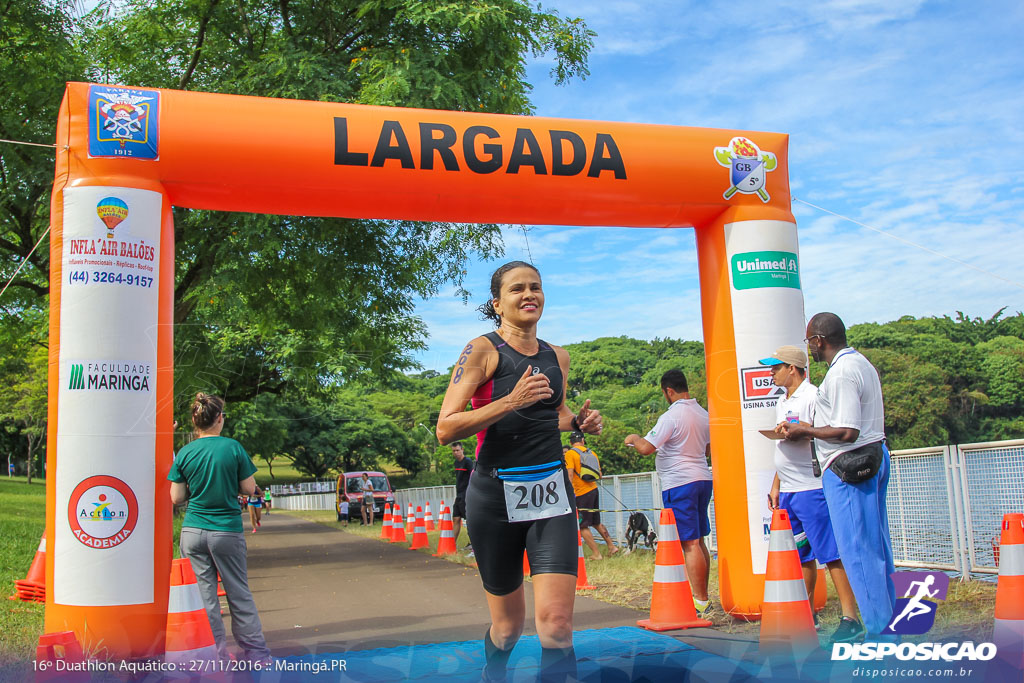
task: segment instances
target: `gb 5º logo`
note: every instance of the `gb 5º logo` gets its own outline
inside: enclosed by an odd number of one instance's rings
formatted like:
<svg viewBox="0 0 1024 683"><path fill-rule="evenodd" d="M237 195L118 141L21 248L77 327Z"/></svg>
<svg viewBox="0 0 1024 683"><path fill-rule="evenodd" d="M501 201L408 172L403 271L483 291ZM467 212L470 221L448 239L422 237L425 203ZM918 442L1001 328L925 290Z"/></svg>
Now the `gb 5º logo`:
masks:
<svg viewBox="0 0 1024 683"><path fill-rule="evenodd" d="M894 572L892 576L895 586L897 598L892 620L882 633L887 634L918 635L927 632L934 624L937 607L937 602L946 599L949 585L949 576L940 572Z"/></svg>

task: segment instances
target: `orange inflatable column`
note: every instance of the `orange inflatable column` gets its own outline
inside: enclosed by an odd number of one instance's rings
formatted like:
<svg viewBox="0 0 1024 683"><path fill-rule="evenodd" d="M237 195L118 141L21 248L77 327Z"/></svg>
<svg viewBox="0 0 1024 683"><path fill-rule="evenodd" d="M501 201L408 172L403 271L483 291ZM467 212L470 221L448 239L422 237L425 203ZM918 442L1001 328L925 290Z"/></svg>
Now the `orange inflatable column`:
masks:
<svg viewBox="0 0 1024 683"><path fill-rule="evenodd" d="M170 201L160 184L145 179L146 162L118 159L117 170L139 177L98 176L83 169L92 117L99 111L85 89L68 89L59 125L56 181L51 202L51 296L47 486L47 561L46 632L72 630L86 651L100 657L144 657L163 653L171 554L171 509L166 478L171 459L174 257L174 233ZM146 101L153 115L158 111L154 101Z"/></svg>
<svg viewBox="0 0 1024 683"><path fill-rule="evenodd" d="M800 287L796 226L789 212L746 204L728 210L713 223L697 230L711 436L715 515L717 530L720 595L724 610L737 616L756 619L760 613L771 518L766 498L775 472L773 460L774 442L760 435L758 430L773 427L779 388L772 386L769 368L757 362L785 343L801 346L805 330L803 297Z"/></svg>

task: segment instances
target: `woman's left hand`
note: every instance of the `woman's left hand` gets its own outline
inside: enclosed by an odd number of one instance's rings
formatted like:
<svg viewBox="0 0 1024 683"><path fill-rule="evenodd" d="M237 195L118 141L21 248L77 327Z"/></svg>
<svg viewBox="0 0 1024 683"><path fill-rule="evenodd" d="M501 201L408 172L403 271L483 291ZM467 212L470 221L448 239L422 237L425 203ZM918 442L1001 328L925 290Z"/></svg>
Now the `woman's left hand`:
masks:
<svg viewBox="0 0 1024 683"><path fill-rule="evenodd" d="M599 411L590 409L590 401L588 398L576 417L576 422L582 432L589 434L600 434L603 428L603 421Z"/></svg>

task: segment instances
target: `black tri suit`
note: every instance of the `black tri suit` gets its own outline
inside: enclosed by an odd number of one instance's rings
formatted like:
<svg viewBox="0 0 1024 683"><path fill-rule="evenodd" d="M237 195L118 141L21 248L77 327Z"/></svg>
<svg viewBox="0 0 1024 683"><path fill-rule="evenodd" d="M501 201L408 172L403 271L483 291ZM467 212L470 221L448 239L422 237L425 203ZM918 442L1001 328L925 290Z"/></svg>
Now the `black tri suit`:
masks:
<svg viewBox="0 0 1024 683"><path fill-rule="evenodd" d="M578 531L573 490L562 456L560 431L558 427L558 409L562 402L564 381L557 357L550 345L538 339L539 351L530 357L511 348L495 331L484 335L498 352L498 365L491 379L478 388L471 401L474 410L510 394L528 366L546 375L554 392L551 397L511 413L478 434L477 465L471 478L467 495L467 517L472 520L469 533L485 590L494 595L507 595L519 588L523 580L523 554L526 550L532 574L549 573L578 574ZM556 470L564 480L565 501L550 491L554 484L548 483L548 504L553 496L564 513L542 519L509 522L506 495L513 502L527 503L535 485L518 479L552 474ZM505 483L510 479L527 494L509 492Z"/></svg>

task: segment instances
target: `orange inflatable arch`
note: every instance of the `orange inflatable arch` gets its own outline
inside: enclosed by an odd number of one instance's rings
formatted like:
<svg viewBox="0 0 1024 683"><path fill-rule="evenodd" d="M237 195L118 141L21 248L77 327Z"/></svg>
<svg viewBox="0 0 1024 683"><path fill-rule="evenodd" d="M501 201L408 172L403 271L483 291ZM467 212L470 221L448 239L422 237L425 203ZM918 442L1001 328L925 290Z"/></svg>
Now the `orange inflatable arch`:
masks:
<svg viewBox="0 0 1024 683"><path fill-rule="evenodd" d="M64 95L57 132L57 162L51 209L51 296L47 505L47 631L74 630L84 645L124 658L162 653L172 541L167 476L172 454L174 233L171 206L278 214L435 221L696 228L711 425L721 601L729 612L756 618L760 610L770 514L764 500L774 472L771 443L756 432L774 424L774 394L767 371L756 362L782 344L801 344L805 324L795 221L790 209L786 134L364 106L70 83Z"/></svg>

